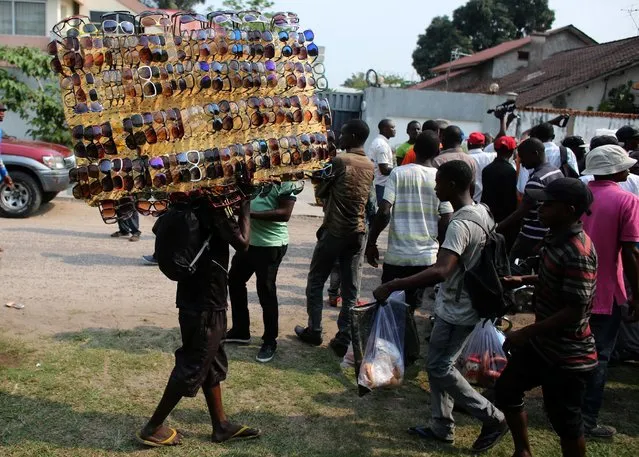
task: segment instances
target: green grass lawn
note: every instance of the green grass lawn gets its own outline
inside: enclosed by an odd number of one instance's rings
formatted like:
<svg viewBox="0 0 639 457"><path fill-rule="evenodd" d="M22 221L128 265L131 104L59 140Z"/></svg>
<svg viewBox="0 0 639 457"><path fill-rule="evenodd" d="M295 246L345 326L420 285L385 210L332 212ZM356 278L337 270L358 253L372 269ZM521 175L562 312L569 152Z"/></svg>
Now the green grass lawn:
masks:
<svg viewBox="0 0 639 457"><path fill-rule="evenodd" d="M223 386L226 409L230 419L261 428L264 436L258 440L221 445L210 444L209 438L211 430L203 396L183 400L169 418L169 424L187 433L183 445L175 448L147 450L138 445L133 438L134 432L142 426L160 398L173 363L173 351L178 345L179 331L147 327L129 331L95 330L26 342L0 337L0 457L156 455L169 456L325 456L445 456L466 455L480 427L478 422L459 414L455 446L429 444L405 433L408 426L426 423L429 415L428 383L424 372L417 368L409 370L403 386L394 390L379 391L362 398L358 398L353 371L343 371L335 357L327 349L306 347L286 337L281 340L275 360L265 365L254 362L257 346L229 348L230 374ZM589 456L636 457L639 453L639 424L635 419L639 401L639 367L624 366L612 370L602 421L617 427L621 433L613 443L589 443ZM534 393L527 404L531 417L531 436L536 456L560 456L557 437L550 430L541 408L539 393ZM487 455L507 457L512 455L512 440L508 437Z"/></svg>

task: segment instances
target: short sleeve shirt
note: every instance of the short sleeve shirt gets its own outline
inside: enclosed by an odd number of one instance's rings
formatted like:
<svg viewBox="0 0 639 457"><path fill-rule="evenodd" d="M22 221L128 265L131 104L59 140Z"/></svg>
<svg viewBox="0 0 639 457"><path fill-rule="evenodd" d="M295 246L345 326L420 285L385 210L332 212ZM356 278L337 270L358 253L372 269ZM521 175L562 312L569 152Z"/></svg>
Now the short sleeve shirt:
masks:
<svg viewBox="0 0 639 457"><path fill-rule="evenodd" d="M438 156L433 159L433 164L437 169L443 164L451 161L458 160L463 161L469 165L473 173L473 178L476 179L477 175L477 163L470 155L466 153L460 148L456 149L450 149L442 151Z"/></svg>
<svg viewBox="0 0 639 457"><path fill-rule="evenodd" d="M375 165L375 172L374 185L385 186L388 179L388 176L382 174L378 166L385 164L392 167L394 160L394 154L387 138L380 134L373 141L370 147L368 155Z"/></svg>
<svg viewBox="0 0 639 457"><path fill-rule="evenodd" d="M564 369L575 371L585 371L593 369L597 364L597 355L594 338L589 326L589 322L595 290L597 271L597 256L592 241L583 230L580 223L576 223L565 233L557 234L549 233L544 240L540 253L539 281L535 288L534 302L536 323L551 317L567 307L576 308L581 311L579 318L552 333L537 336L531 340L532 347L549 363Z"/></svg>
<svg viewBox="0 0 639 457"><path fill-rule="evenodd" d="M590 208L591 214L582 216L583 228L593 242L599 258L599 264L597 272L597 284L592 313L597 314L608 315L612 313L613 304L622 305L627 299L625 291L621 258L621 248L623 242L639 242L639 198L632 194L623 190L614 181L593 181L588 184L595 200Z"/></svg>
<svg viewBox="0 0 639 457"><path fill-rule="evenodd" d="M396 152L395 154L397 158L402 159L404 158L407 152L414 146L407 142L404 143L397 147Z"/></svg>
<svg viewBox="0 0 639 457"><path fill-rule="evenodd" d="M384 258L384 262L391 265L404 266L429 266L435 263L439 246L437 239L439 215L453 213L453 207L447 202L441 202L437 197L435 191L435 180L437 169L416 164L409 165L395 168L391 173L385 187L384 199L393 205L388 240L388 248Z"/></svg>
<svg viewBox="0 0 639 457"><path fill-rule="evenodd" d="M531 199L528 195L524 195L524 200L533 204L532 209L524 216L521 229L521 235L527 238L542 241L549 229L543 225L539 219L538 211L541 203ZM534 190L544 188L551 182L564 176L561 171L547 163L545 163L535 169L526 185L525 190Z"/></svg>
<svg viewBox="0 0 639 457"><path fill-rule="evenodd" d="M262 247L278 247L288 245L289 241L288 226L287 222L280 222L251 219L250 245ZM279 185L273 185L266 195L260 195L251 201L251 212L257 212L274 210L279 207L280 200L284 199L295 201L296 199L295 194L298 184L293 182L284 182Z"/></svg>
<svg viewBox="0 0 639 457"><path fill-rule="evenodd" d="M508 161L498 158L483 170L482 175L483 189L481 198L481 202L486 204L490 209L496 221L501 222L516 210L518 202L516 185L517 179L515 168Z"/></svg>
<svg viewBox="0 0 639 457"><path fill-rule="evenodd" d="M552 142L544 142L545 150L545 157L548 164L558 169L561 167L561 155L560 148ZM523 194L525 191L525 187L529 179L531 174L529 170L522 167L520 167L518 182L518 191ZM567 147L567 164L578 173L579 169L576 157L572 151Z"/></svg>
<svg viewBox="0 0 639 457"><path fill-rule="evenodd" d="M479 315L473 307L469 296L463 284L464 269L470 269L480 260L481 252L486 243L486 236L484 230L475 223L464 219L470 213L474 213L484 221L486 227L493 227L494 222L490 215L483 205L473 204L461 208L454 213L446 231L446 236L441 248L451 251L459 256L459 264L455 270L441 286L435 301L435 314L450 324L473 326L479 321ZM458 295L458 288L462 289Z"/></svg>
<svg viewBox="0 0 639 457"><path fill-rule="evenodd" d="M475 188L474 199L476 202L480 202L482 197L483 185L482 173L485 168L495 160L497 154L493 152L485 152L481 149L472 149L474 150L469 150L468 154L474 159L477 165L475 180Z"/></svg>

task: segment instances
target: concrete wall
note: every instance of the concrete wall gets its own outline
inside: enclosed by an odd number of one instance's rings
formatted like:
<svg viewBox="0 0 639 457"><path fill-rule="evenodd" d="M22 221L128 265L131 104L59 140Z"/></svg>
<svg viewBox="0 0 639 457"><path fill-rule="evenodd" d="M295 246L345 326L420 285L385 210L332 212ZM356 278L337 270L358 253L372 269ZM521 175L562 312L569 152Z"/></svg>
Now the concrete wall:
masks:
<svg viewBox="0 0 639 457"><path fill-rule="evenodd" d="M547 36L544 48L543 57L545 59L556 53L582 47L586 45L572 33L563 32Z"/></svg>
<svg viewBox="0 0 639 457"><path fill-rule="evenodd" d="M520 69L528 66L528 60L519 60L518 56L518 52L521 51L531 52L531 45L526 45L526 46L505 54L494 59L494 62L492 70L492 79L499 79Z"/></svg>
<svg viewBox="0 0 639 457"><path fill-rule="evenodd" d="M604 79L596 80L565 93L558 97L552 97L535 104L534 106L549 108L568 108L578 110L587 110L590 106L596 111L600 103L604 100L608 98L608 93L611 89L631 81L635 82L639 81L639 63L637 66Z"/></svg>
<svg viewBox="0 0 639 457"><path fill-rule="evenodd" d="M498 123L494 115L485 113L488 109L493 108L504 101L502 96L434 91L418 91L402 89L378 88L371 87L364 90L364 108L361 118L371 127L371 135L366 145L367 148L378 132L377 127L379 121L385 118L393 119L397 127L397 137L391 140L391 145L397 145L407 141L406 126L412 120L423 122L430 119L445 119L456 125L460 126L467 136L474 131L490 132L495 133L498 129Z"/></svg>

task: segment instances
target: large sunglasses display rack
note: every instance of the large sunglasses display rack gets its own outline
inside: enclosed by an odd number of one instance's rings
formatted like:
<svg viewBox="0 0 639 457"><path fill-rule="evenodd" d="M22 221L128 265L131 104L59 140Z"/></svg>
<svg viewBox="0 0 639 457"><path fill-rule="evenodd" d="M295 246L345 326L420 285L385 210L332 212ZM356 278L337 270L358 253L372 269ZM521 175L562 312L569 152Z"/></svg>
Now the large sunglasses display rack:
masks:
<svg viewBox="0 0 639 457"><path fill-rule="evenodd" d="M304 179L335 154L335 138L330 130L331 112L327 101L315 94L328 86L312 29L300 29L298 16L293 13L277 13L269 19L257 11L216 11L204 16L194 13L179 12L170 17L160 11L148 11L135 16L125 12L106 13L97 25L84 16L69 17L53 27L55 38L48 46L52 70L59 74L66 119L72 133L77 166L69 172L75 197L99 207L105 223L114 222L136 210L145 215L159 215L174 201L198 195L207 197L213 206L230 206L244 196L237 184L251 183L258 186L275 182Z"/></svg>

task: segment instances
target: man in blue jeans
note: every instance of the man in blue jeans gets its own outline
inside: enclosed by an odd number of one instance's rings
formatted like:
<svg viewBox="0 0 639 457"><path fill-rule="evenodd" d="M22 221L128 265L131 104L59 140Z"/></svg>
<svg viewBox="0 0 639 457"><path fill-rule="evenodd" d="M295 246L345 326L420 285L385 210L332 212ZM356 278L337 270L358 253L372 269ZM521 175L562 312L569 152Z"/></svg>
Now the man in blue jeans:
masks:
<svg viewBox="0 0 639 457"><path fill-rule="evenodd" d="M350 313L357 300L360 271L360 264L365 245L366 231L366 206L374 175L374 166L364 153L363 146L369 134L369 129L366 123L360 120L352 120L343 125L340 140L340 146L347 151L332 160L332 176L319 185L316 192L317 197L326 200L323 224L317 232L317 241L311 262L306 288L308 321L307 327L297 326L294 331L303 342L316 346L322 345L322 331L323 289L336 260L340 262L342 305L338 320L338 333L329 345L338 356L344 357L351 339L350 325L351 321Z"/></svg>
<svg viewBox="0 0 639 457"><path fill-rule="evenodd" d="M503 413L474 389L454 366L479 317L471 302L463 282L465 269L472 268L480 259L482 250L486 242L485 230L491 230L495 224L485 206L474 203L471 192L471 185L474 179L473 171L466 162L455 160L442 164L437 171L435 191L439 200L450 202L454 211L435 264L429 268L410 277L394 279L379 286L374 292L375 298L380 301L387 299L393 291L423 288L442 283L435 301L435 321L430 338L426 365L431 391L431 423L427 426L410 427L409 432L424 439L450 443L454 442L455 422L452 414L455 402L483 423L481 433L472 446L472 452L482 452L494 447L508 430Z"/></svg>

